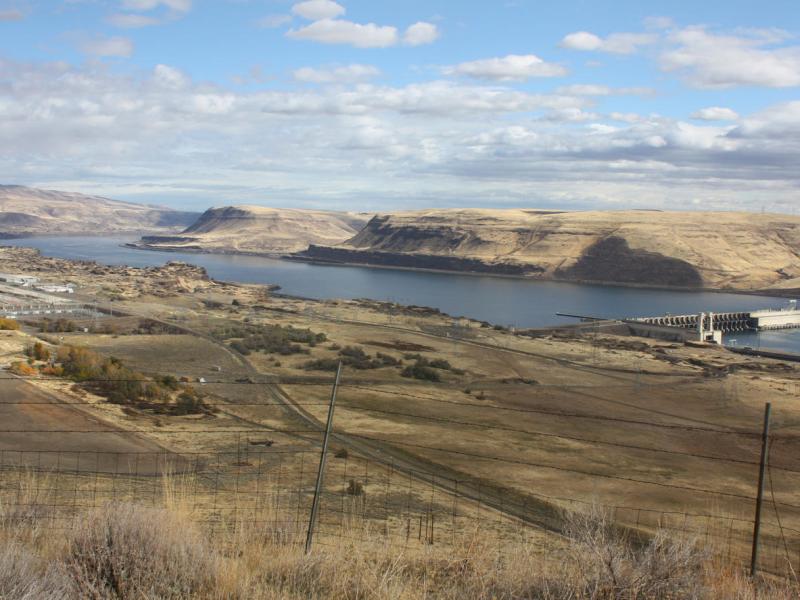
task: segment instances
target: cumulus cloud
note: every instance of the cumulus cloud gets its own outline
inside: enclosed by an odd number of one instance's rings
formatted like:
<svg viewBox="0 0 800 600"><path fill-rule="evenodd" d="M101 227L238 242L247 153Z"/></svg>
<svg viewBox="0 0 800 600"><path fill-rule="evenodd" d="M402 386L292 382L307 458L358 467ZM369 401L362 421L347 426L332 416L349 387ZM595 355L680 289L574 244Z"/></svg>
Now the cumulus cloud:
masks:
<svg viewBox="0 0 800 600"><path fill-rule="evenodd" d="M534 55L508 55L503 57L483 59L462 63L452 66L447 66L442 69L445 74L467 76L478 79L501 81L522 81L535 77L555 77L567 75L567 70L563 66L553 63L549 63Z"/></svg>
<svg viewBox="0 0 800 600"><path fill-rule="evenodd" d="M739 116L735 111L729 108L713 106L701 109L691 114L691 118L694 119L708 121L730 121L737 120Z"/></svg>
<svg viewBox="0 0 800 600"><path fill-rule="evenodd" d="M578 31L566 35L561 41L560 45L565 48L583 51L598 51L619 54L631 54L635 52L642 46L653 44L657 41L658 36L648 33L614 33L604 38L590 32Z"/></svg>
<svg viewBox="0 0 800 600"><path fill-rule="evenodd" d="M345 8L333 0L308 0L293 5L292 13L313 22L298 29L291 29L285 34L291 38L329 44L344 44L362 48L395 46L400 42L411 47L433 43L441 34L435 24L420 21L409 26L402 35L396 26L383 26L372 23L362 24L338 18L345 13Z"/></svg>
<svg viewBox="0 0 800 600"><path fill-rule="evenodd" d="M289 30L286 35L292 39L306 40L329 44L346 44L361 48L384 47L396 45L399 40L397 28L390 26L380 26L373 23L361 24L339 19L321 19L301 28Z"/></svg>
<svg viewBox="0 0 800 600"><path fill-rule="evenodd" d="M185 197L215 203L221 198L260 199L268 189L271 197L345 208L387 206L413 196L421 203L486 203L490 197L528 205L542 198L550 205L635 206L689 207L699 198L709 207L742 207L795 201L800 178L795 163L800 144L800 102L782 103L730 123L689 123L671 118L633 113L602 114L593 103L593 96L568 94L566 88L550 94L527 93L498 83L480 85L453 80L401 85L377 85L360 82L281 90L234 91L221 85L195 81L175 67L161 64L149 72L120 73L92 60L77 68L63 62L27 64L4 60L1 65L8 85L0 87L0 179L24 180L43 185L89 189L102 194L165 200ZM305 73L305 79L323 81L333 78L320 68ZM331 73L354 65L327 67Z"/></svg>
<svg viewBox="0 0 800 600"><path fill-rule="evenodd" d="M98 37L84 41L80 45L81 51L89 55L99 57L128 57L132 55L134 48L134 44L129 38L116 36L114 37Z"/></svg>
<svg viewBox="0 0 800 600"><path fill-rule="evenodd" d="M15 9L8 9L6 10L0 10L0 22L6 22L21 21L24 17L23 13L19 10Z"/></svg>
<svg viewBox="0 0 800 600"><path fill-rule="evenodd" d="M345 8L336 2L329 0L306 0L292 6L292 13L309 20L315 21L325 19L331 19L345 14Z"/></svg>
<svg viewBox="0 0 800 600"><path fill-rule="evenodd" d="M701 27L691 27L672 32L668 39L671 47L663 52L660 57L662 70L681 73L690 84L704 88L723 88L739 86L788 87L800 86L800 46L771 47L783 37L776 38L774 30L744 32L740 35L725 35L712 33Z"/></svg>
<svg viewBox="0 0 800 600"><path fill-rule="evenodd" d="M432 43L438 39L440 35L438 28L433 24L425 22L417 22L407 28L403 37L403 43L410 46L415 46L424 45Z"/></svg>
<svg viewBox="0 0 800 600"><path fill-rule="evenodd" d="M325 68L304 67L293 71L293 78L297 81L322 84L333 83L339 84L352 83L367 80L375 77L380 74L380 70L372 65L354 64L349 65Z"/></svg>

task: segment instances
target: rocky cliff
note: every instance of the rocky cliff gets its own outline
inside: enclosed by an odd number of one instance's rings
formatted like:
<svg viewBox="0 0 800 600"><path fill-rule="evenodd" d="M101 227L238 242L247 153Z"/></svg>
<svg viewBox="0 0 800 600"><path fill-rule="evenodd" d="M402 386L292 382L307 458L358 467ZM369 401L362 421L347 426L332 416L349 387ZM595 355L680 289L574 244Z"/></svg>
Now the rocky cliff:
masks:
<svg viewBox="0 0 800 600"><path fill-rule="evenodd" d="M360 232L342 244L330 245L315 244L297 257L312 260L520 275L534 278L657 286L747 290L800 288L800 217L722 212L599 211L576 212L466 209L405 212L375 216Z"/></svg>

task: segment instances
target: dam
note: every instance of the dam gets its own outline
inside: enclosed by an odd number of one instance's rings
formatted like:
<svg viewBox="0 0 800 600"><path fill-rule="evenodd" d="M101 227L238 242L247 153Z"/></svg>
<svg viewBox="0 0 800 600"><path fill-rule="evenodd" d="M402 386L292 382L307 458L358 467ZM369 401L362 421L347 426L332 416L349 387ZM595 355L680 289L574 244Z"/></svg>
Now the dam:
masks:
<svg viewBox="0 0 800 600"><path fill-rule="evenodd" d="M628 321L667 327L675 327L709 332L718 331L725 333L749 331L763 331L800 328L800 311L797 307L796 301L792 301L787 308L746 311L711 313L713 312L685 315L667 315L656 317L642 317L627 319Z"/></svg>

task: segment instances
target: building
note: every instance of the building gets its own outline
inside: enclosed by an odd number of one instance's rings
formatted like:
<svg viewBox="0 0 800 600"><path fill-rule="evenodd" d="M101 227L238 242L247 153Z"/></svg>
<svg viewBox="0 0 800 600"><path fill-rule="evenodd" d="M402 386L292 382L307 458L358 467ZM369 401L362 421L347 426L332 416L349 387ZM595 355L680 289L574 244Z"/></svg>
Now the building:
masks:
<svg viewBox="0 0 800 600"><path fill-rule="evenodd" d="M0 273L0 282L4 282L13 284L17 285L28 286L38 283L40 281L37 277L25 275L17 274L12 274Z"/></svg>

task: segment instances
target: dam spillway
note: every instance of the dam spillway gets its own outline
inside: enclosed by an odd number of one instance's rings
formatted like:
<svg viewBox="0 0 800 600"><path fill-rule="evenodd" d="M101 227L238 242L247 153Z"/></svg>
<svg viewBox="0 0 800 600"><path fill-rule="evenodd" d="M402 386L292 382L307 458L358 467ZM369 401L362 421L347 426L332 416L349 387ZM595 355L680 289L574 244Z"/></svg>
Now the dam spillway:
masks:
<svg viewBox="0 0 800 600"><path fill-rule="evenodd" d="M800 310L793 306L787 309L743 311L737 312L706 313L687 315L667 315L655 317L642 317L630 319L631 321L660 326L709 331L717 330L726 333L748 331L759 331L800 328Z"/></svg>

